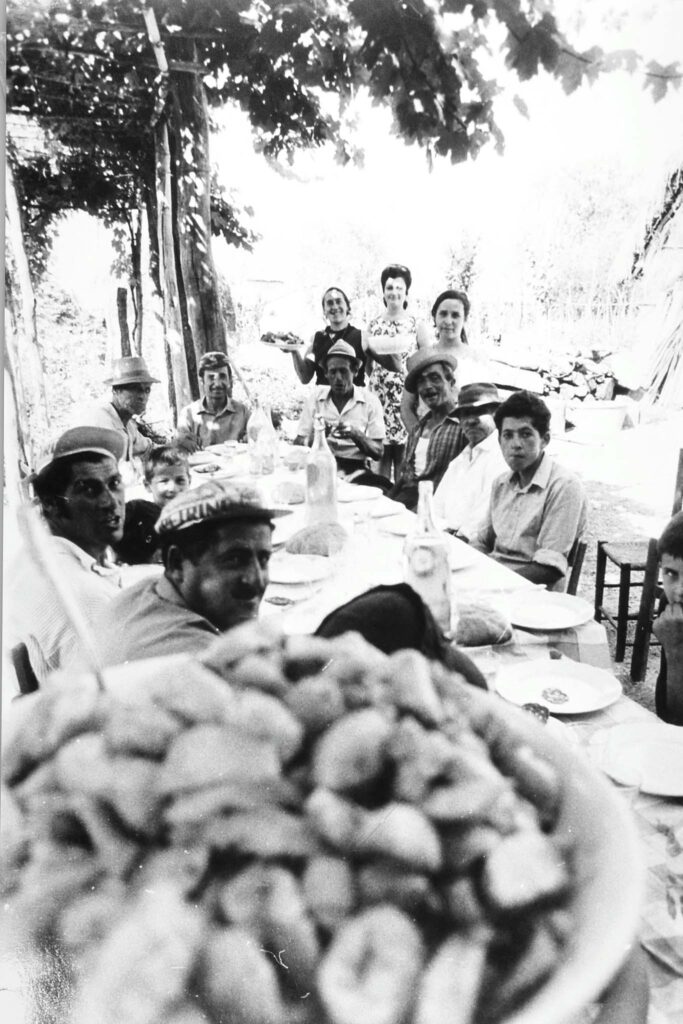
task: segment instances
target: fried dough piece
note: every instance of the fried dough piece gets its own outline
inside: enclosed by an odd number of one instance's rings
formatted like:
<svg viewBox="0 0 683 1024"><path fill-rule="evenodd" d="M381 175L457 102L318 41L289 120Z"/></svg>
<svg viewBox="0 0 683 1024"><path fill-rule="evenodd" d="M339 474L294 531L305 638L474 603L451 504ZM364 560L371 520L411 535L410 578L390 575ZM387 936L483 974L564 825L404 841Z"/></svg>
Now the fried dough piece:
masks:
<svg viewBox="0 0 683 1024"><path fill-rule="evenodd" d="M497 911L517 913L529 909L540 902L560 896L566 891L570 879L564 858L549 838L538 831L527 831L504 837L490 853L484 866L481 879L483 896Z"/></svg>
<svg viewBox="0 0 683 1024"><path fill-rule="evenodd" d="M428 965L421 979L415 1017L415 1024L469 1024L473 1021L484 974L488 944L487 932L482 931L451 935L440 947Z"/></svg>
<svg viewBox="0 0 683 1024"><path fill-rule="evenodd" d="M443 708L432 680L429 663L415 650L405 649L398 651L391 655L387 669L390 676L391 693L394 704L401 710L410 712L427 725L437 726L443 718Z"/></svg>
<svg viewBox="0 0 683 1024"><path fill-rule="evenodd" d="M78 991L72 1019L92 1024L156 1024L165 1019L168 1012L182 997L201 943L203 919L201 912L184 901L175 888L160 881L154 890L140 893L138 899L125 910L100 947Z"/></svg>
<svg viewBox="0 0 683 1024"><path fill-rule="evenodd" d="M165 761L158 774L157 790L160 794L169 795L196 789L226 781L243 779L252 782L266 781L279 778L279 761L274 745L249 734L233 726L205 724L196 726L182 733L172 742Z"/></svg>
<svg viewBox="0 0 683 1024"><path fill-rule="evenodd" d="M270 955L268 951L262 950L257 937L240 927L212 928L208 935L201 956L199 973L204 999L217 1020L237 1024L284 1024L285 1011L278 984L277 971L284 971Z"/></svg>
<svg viewBox="0 0 683 1024"><path fill-rule="evenodd" d="M399 1024L407 1017L414 998L415 989L421 970L424 952L420 934L407 916L395 908L387 905L369 909L345 922L337 932L321 964L318 975L319 995L333 1024Z"/></svg>
<svg viewBox="0 0 683 1024"><path fill-rule="evenodd" d="M357 902L355 878L352 869L344 859L328 855L320 855L310 859L305 869L302 881L305 901L314 918L325 928L331 931L336 930L353 911Z"/></svg>
<svg viewBox="0 0 683 1024"><path fill-rule="evenodd" d="M316 744L313 761L313 779L316 785L335 791L344 792L373 781L381 774L387 762L387 744L392 731L392 722L377 708L365 708L348 714L328 728Z"/></svg>

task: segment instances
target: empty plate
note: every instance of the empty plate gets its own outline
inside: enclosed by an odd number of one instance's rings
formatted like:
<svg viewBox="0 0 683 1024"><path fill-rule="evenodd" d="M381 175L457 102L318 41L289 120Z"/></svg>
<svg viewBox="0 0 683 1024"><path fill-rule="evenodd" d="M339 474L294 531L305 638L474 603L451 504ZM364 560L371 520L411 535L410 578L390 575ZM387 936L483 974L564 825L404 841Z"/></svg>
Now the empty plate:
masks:
<svg viewBox="0 0 683 1024"><path fill-rule="evenodd" d="M542 704L554 715L587 713L599 710L612 704L621 696L622 688L618 680L605 670L568 659L554 660L539 658L501 667L497 676L495 686L499 694L507 700L518 705L530 702Z"/></svg>
<svg viewBox="0 0 683 1024"><path fill-rule="evenodd" d="M540 589L520 591L511 611L512 624L523 629L542 631L562 630L576 627L592 619L594 612L593 607L583 599L565 593L548 591Z"/></svg>

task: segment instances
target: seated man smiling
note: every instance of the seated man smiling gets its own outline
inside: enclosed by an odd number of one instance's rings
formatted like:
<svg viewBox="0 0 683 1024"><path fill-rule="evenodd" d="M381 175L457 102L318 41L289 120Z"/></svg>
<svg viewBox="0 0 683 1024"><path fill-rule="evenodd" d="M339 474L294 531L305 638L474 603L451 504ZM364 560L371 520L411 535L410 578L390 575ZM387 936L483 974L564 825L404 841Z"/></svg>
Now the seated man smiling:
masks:
<svg viewBox="0 0 683 1024"><path fill-rule="evenodd" d="M542 400L530 392L520 391L510 396L497 410L494 417L504 458L510 471L494 480L487 515L472 542L472 546L488 554L531 581L555 590L563 590L568 566L568 557L575 540L585 532L587 517L587 501L582 483L575 475L559 466L545 451L550 439L550 411Z"/></svg>
<svg viewBox="0 0 683 1024"><path fill-rule="evenodd" d="M298 425L295 444L310 444L313 437L313 424L316 416L322 416L328 430L328 442L341 473L356 482L388 486L388 482L364 469L367 459L378 459L382 452L385 431L382 410L378 399L365 388L354 384L354 374L358 371L359 362L353 348L345 341L337 341L322 358L328 382L328 386L318 386L313 394L306 399Z"/></svg>
<svg viewBox="0 0 683 1024"><path fill-rule="evenodd" d="M257 616L268 581L268 566L272 549L273 518L289 513L268 507L252 485L214 480L181 494L164 507L156 526L165 570L163 576L147 578L121 592L97 621L95 630L103 666L120 664L127 661L178 653L198 654L208 646L216 635Z"/></svg>

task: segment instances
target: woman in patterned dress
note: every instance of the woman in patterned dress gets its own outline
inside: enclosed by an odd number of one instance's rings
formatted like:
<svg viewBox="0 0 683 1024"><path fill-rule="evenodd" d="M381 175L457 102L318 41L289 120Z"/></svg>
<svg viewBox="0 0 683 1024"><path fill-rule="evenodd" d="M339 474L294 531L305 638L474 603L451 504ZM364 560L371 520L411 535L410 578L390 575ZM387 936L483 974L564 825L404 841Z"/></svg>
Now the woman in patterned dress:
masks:
<svg viewBox="0 0 683 1024"><path fill-rule="evenodd" d="M386 431L385 449L378 469L381 475L391 478L392 469L395 477L403 456L407 434L401 415L401 402L407 359L415 350L430 345L431 339L427 326L407 311L407 295L412 282L412 275L407 267L395 264L385 267L381 274L381 281L385 311L369 322L363 334L363 346L368 356L368 366L375 364L369 386L379 399L383 409Z"/></svg>

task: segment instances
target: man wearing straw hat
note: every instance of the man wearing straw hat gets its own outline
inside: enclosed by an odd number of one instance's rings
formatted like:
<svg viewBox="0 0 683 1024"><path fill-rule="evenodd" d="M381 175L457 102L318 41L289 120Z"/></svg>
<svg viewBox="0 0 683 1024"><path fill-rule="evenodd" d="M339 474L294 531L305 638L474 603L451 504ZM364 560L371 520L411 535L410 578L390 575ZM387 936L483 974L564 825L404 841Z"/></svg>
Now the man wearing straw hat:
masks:
<svg viewBox="0 0 683 1024"><path fill-rule="evenodd" d="M246 405L232 398L232 369L227 356L221 352L206 352L199 361L198 374L203 396L181 410L178 421L177 434L177 443L189 453L230 440L240 440L244 438L250 411Z"/></svg>
<svg viewBox="0 0 683 1024"><path fill-rule="evenodd" d="M212 480L177 496L165 506L156 525L165 569L163 576L146 578L122 591L100 616L96 624L98 652L104 667L169 654L199 654L210 644L216 635L256 617L269 579L268 569L272 548L273 519L289 512L270 507L252 485L244 482Z"/></svg>
<svg viewBox="0 0 683 1024"><path fill-rule="evenodd" d="M365 388L353 384L360 364L353 347L343 340L337 340L320 360L328 382L327 386L317 386L313 394L306 399L297 428L296 444L310 444L313 438L315 417L322 416L329 431L328 440L340 471L348 480L383 487L390 482L366 470L364 465L368 459L378 459L381 455L385 433L383 413L378 399Z"/></svg>
<svg viewBox="0 0 683 1024"><path fill-rule="evenodd" d="M151 376L144 358L137 356L127 356L113 360L111 376L103 382L112 386L111 401L104 400L87 406L76 412L73 426L91 426L117 431L124 443L124 460L129 461L136 457L145 457L153 446L152 440L141 433L134 418L143 414L147 407L152 384L160 381Z"/></svg>
<svg viewBox="0 0 683 1024"><path fill-rule="evenodd" d="M21 548L8 570L7 623L10 645L21 643L26 645L30 665L39 683L43 685L49 673L65 666L81 648L67 614L47 576L52 569L88 625L120 591L120 571L109 560L110 546L122 538L124 526L124 490L118 465L124 451L124 442L119 432L96 427L78 427L64 431L42 455L36 465L32 485L51 535L48 552L51 568L37 562L31 552Z"/></svg>

